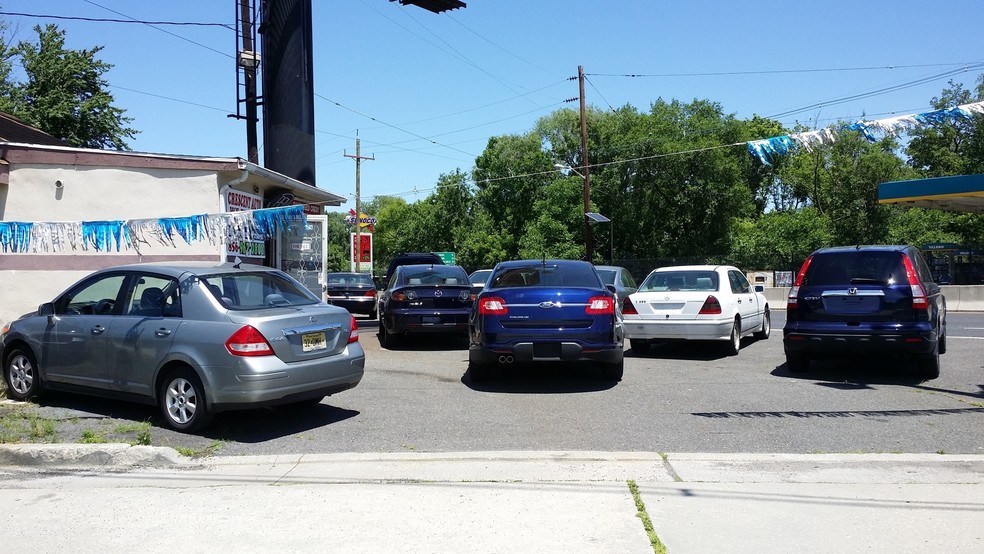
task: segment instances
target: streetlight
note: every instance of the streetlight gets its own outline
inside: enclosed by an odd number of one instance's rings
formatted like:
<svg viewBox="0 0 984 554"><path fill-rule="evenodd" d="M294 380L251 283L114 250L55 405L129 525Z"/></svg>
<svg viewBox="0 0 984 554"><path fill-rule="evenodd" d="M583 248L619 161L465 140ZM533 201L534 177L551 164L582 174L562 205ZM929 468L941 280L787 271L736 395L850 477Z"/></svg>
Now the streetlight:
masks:
<svg viewBox="0 0 984 554"><path fill-rule="evenodd" d="M610 223L610 254L609 259L611 265L614 265L613 251L614 237L614 227L613 222L610 218L606 217L599 213L591 212L586 212L585 215L587 219L590 223Z"/></svg>
<svg viewBox="0 0 984 554"><path fill-rule="evenodd" d="M554 167L563 173L564 171L573 172L582 178L584 182L583 188L584 206L584 212L587 214L590 209L590 179L589 181L590 170L586 169L586 174L581 173L569 165L555 163ZM593 256L593 242L589 220L586 217L584 224L585 259L591 263Z"/></svg>

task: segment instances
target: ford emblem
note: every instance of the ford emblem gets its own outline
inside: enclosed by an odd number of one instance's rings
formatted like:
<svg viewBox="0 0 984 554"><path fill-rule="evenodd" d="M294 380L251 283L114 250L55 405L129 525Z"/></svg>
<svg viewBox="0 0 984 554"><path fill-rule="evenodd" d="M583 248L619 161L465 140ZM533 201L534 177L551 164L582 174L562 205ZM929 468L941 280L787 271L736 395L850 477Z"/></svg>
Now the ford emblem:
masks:
<svg viewBox="0 0 984 554"><path fill-rule="evenodd" d="M548 309L557 306L559 306L559 302L558 305L551 301L548 301L544 302L540 302L539 307Z"/></svg>

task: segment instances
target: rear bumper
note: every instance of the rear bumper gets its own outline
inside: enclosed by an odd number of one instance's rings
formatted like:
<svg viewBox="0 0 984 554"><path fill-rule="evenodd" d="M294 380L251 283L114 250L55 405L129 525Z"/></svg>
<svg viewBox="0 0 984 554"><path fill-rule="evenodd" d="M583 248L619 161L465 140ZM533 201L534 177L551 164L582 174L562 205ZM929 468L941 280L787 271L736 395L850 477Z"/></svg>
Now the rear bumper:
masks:
<svg viewBox="0 0 984 554"><path fill-rule="evenodd" d="M332 297L330 296L326 298L330 303L345 309L351 313L365 314L367 315L375 312L376 300L374 297Z"/></svg>
<svg viewBox="0 0 984 554"><path fill-rule="evenodd" d="M448 333L459 332L464 333L468 331L469 309L458 310L401 310L386 314L387 327L392 334L407 332L418 333Z"/></svg>
<svg viewBox="0 0 984 554"><path fill-rule="evenodd" d="M655 320L625 319L623 323L625 338L629 339L660 340L729 340L734 324L734 318L714 320Z"/></svg>
<svg viewBox="0 0 984 554"><path fill-rule="evenodd" d="M937 348L938 336L936 329L915 329L910 331L868 332L819 332L808 330L784 328L783 346L786 353L804 353L815 357L853 355L862 355L890 353L930 354Z"/></svg>
<svg viewBox="0 0 984 554"><path fill-rule="evenodd" d="M514 362L552 361L594 361L606 363L617 363L623 360L624 351L621 345L606 345L601 347L561 341L544 343L521 342L509 345L471 345L469 349L469 361L473 363L486 364L498 361L501 356L512 356Z"/></svg>

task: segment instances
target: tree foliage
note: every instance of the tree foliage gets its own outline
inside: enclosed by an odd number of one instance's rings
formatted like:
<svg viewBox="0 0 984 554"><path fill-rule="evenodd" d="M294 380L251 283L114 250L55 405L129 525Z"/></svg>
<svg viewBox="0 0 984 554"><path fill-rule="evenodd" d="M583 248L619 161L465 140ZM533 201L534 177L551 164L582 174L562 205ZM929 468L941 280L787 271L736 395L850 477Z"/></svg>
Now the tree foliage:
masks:
<svg viewBox="0 0 984 554"><path fill-rule="evenodd" d="M125 110L113 105L114 99L103 76L112 66L95 57L103 48L98 46L87 50L65 49L65 32L50 24L43 28L36 25L37 43L22 41L13 47L0 49L0 93L0 109L64 141L71 146L128 150L126 139L134 137L138 131L128 126L133 119L125 116ZM18 59L27 78L25 82L12 82L12 59Z"/></svg>

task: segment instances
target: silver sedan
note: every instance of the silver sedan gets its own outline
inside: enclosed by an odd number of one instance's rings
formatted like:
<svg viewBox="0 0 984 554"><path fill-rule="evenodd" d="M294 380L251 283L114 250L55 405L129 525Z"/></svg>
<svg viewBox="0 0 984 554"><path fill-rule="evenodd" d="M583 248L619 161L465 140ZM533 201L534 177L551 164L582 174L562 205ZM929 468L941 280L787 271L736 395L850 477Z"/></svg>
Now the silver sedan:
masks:
<svg viewBox="0 0 984 554"><path fill-rule="evenodd" d="M158 406L167 425L180 431L195 431L204 428L219 411L301 402L317 403L326 396L357 386L363 376L365 360L355 319L347 310L323 303L289 275L270 267L192 262L118 266L97 271L73 285L51 302L5 326L0 335L4 379L9 397L26 401L48 389L122 398Z"/></svg>

